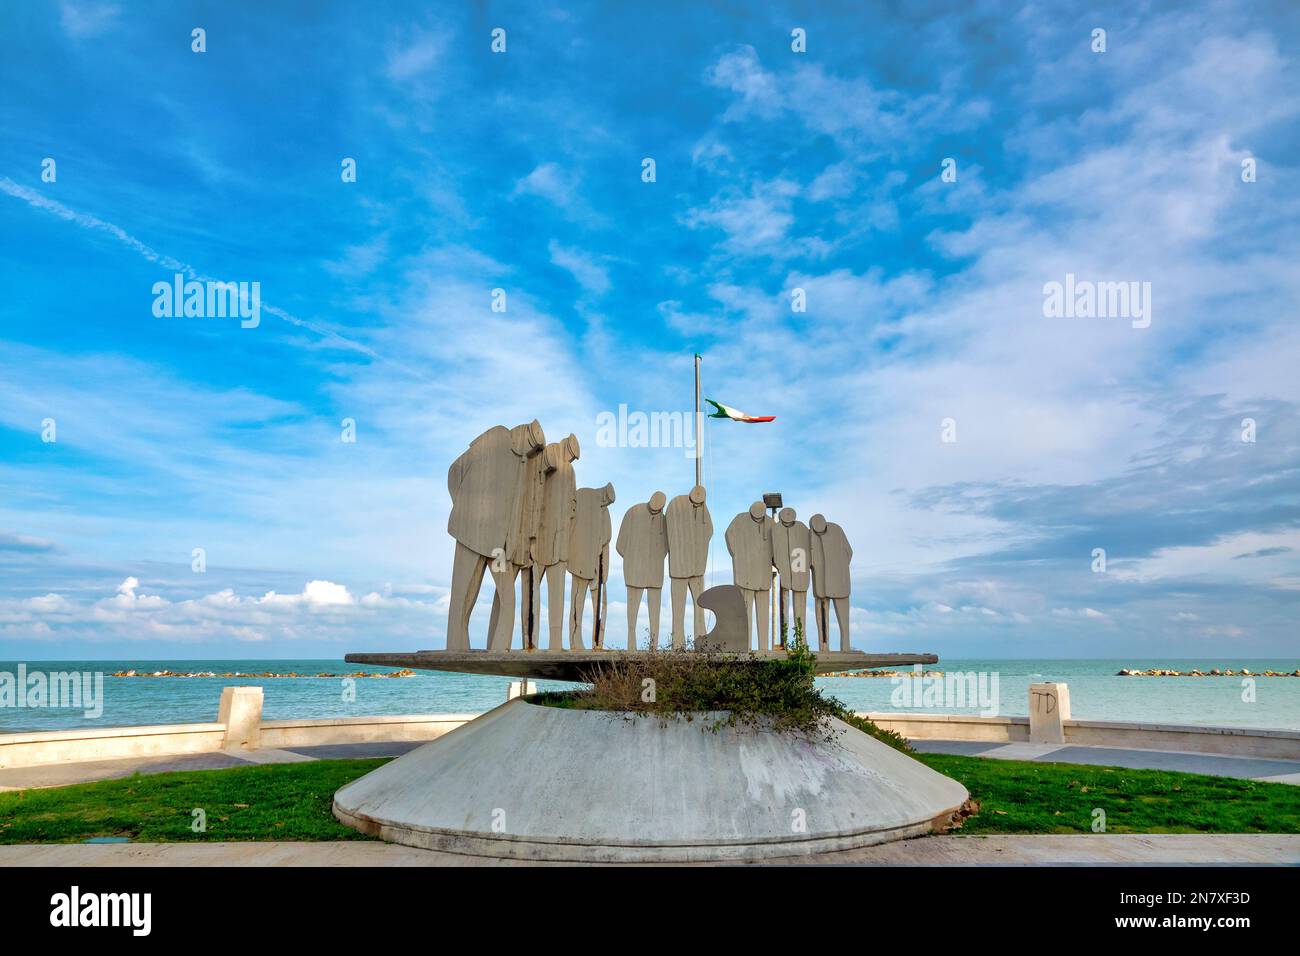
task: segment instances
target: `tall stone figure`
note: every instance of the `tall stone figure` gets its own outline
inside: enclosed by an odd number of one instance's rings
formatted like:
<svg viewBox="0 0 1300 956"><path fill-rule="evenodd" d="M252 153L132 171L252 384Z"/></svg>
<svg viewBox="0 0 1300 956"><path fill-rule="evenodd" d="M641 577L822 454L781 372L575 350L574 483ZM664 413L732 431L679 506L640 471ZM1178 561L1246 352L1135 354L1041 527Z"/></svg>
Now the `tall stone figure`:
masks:
<svg viewBox="0 0 1300 956"><path fill-rule="evenodd" d="M621 523L616 548L623 559L623 571L627 592L628 649L636 648L636 622L643 590L647 593L651 651L658 647L660 605L665 562L668 552L667 524L664 512L666 495L656 490L647 502L635 504L626 512Z"/></svg>
<svg viewBox="0 0 1300 956"><path fill-rule="evenodd" d="M793 634L794 624L800 625L805 642L809 639L806 621L807 595L810 579L811 543L810 531L807 525L797 520L795 509L784 508L779 513L777 522L773 524L773 561L779 576L779 635ZM821 650L829 650L824 644ZM790 610L794 612L791 620Z"/></svg>
<svg viewBox="0 0 1300 956"><path fill-rule="evenodd" d="M850 570L852 551L844 531L838 524L827 522L823 515L815 514L810 521L812 543L811 564L815 614L817 622L819 645L822 649L829 649L829 608L833 603L840 633L840 651L850 652L849 600L851 587Z"/></svg>
<svg viewBox="0 0 1300 956"><path fill-rule="evenodd" d="M563 441L546 446L546 467L538 532L534 541L530 596L531 605L530 616L535 623L540 610L540 595L543 578L546 582L548 613L548 649L554 651L563 650L563 632L565 591L564 584L568 547L577 505L576 478L572 463L581 455L576 435L570 434ZM535 639L530 650L538 645Z"/></svg>
<svg viewBox="0 0 1300 956"><path fill-rule="evenodd" d="M671 581L672 623L672 644L674 648L685 647L684 616L687 593L689 589L694 612L693 638L698 641L705 633L704 610L699 601L703 585L713 527L710 514L706 505L706 494L704 486L696 485L688 494L675 497L668 504L666 514L669 574Z"/></svg>
<svg viewBox="0 0 1300 956"><path fill-rule="evenodd" d="M456 541L449 606L447 650L469 650L469 620L481 586L484 571L490 567L496 588L496 598L508 620L513 621L514 604L513 583L507 551L515 513L526 491L526 477L529 463L539 458L546 441L540 422L535 421L512 429L497 425L478 436L451 466L448 473L448 489L452 503L447 530ZM489 627L489 645L495 628Z"/></svg>
<svg viewBox="0 0 1300 956"><path fill-rule="evenodd" d="M768 604L772 583L773 558L772 551L772 523L766 512L762 502L754 502L748 512L736 516L727 528L725 539L733 561L734 583L743 590L750 629L757 621L758 645L759 652L768 653Z"/></svg>
<svg viewBox="0 0 1300 956"><path fill-rule="evenodd" d="M515 616L515 582L523 571L523 592L525 599L520 617L522 646L527 649L535 647L537 624L530 601L532 556L539 527L546 473L545 438L541 436L540 447L532 446L524 465L519 491L511 508L505 553L505 573L508 579L509 588L498 587L493 603L489 627L489 651L506 652L510 650ZM529 426L520 426L511 430L513 435Z"/></svg>
<svg viewBox="0 0 1300 956"><path fill-rule="evenodd" d="M569 542L567 567L572 579L570 603L569 634L569 650L584 649L582 634L583 604L586 593L590 588L593 614L593 648L602 649L605 625L603 610L605 589L609 571L609 545L613 534L608 507L615 499L614 485L608 484L602 488L578 488L576 511Z"/></svg>

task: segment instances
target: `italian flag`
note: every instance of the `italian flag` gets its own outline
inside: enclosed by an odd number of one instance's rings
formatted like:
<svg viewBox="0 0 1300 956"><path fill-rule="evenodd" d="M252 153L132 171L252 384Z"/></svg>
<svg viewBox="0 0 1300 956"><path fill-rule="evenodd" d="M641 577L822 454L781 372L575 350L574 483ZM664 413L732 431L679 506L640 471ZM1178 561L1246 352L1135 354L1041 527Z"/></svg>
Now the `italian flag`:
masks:
<svg viewBox="0 0 1300 956"><path fill-rule="evenodd" d="M764 423L774 421L776 416L752 416L734 408L706 398L705 400L708 404L713 405L716 411L707 416L715 418L727 418L737 422L752 423Z"/></svg>

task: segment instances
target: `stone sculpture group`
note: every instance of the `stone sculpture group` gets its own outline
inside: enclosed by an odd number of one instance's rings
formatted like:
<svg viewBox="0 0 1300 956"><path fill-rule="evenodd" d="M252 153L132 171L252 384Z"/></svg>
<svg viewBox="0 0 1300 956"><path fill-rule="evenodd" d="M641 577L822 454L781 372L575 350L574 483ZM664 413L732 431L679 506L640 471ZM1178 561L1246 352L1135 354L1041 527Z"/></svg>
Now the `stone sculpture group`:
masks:
<svg viewBox="0 0 1300 956"><path fill-rule="evenodd" d="M762 652L768 651L768 629L769 602L775 568L779 622L777 634L787 634L792 618L806 636L807 589L812 585L819 650L830 651L830 609L833 605L840 635L840 652L850 651L849 613L851 548L843 529L816 513L808 526L799 520L793 508L782 508L775 520L767 514L763 502L754 502L748 511L734 517L724 536L733 561L734 582L742 591L751 631L757 625L757 648Z"/></svg>
<svg viewBox="0 0 1300 956"><path fill-rule="evenodd" d="M615 499L614 487L578 488L573 464L581 455L575 435L547 445L541 424L536 420L510 429L497 425L478 436L448 470L448 487L452 505L447 527L455 542L446 650L469 651L469 621L486 571L496 586L487 636L489 652L508 652L513 642L517 581L521 645L526 650L538 649L541 586L547 589L547 650L564 650L565 574L570 576L569 650L583 650L583 605L589 592L593 611L592 648L602 650L612 525L608 509ZM812 585L819 649L829 651L829 610L834 606L842 651L849 651L850 546L841 527L816 514L807 526L787 507L774 520L759 501L729 524L724 537L733 562L735 584L744 597L749 633L757 630L757 650L768 653L768 607L775 571L779 593L779 634L785 634L790 616L806 630L807 592ZM658 647L665 560L671 582L673 648L685 646L684 616L688 592L693 606L693 636L706 632L701 598L713 527L702 485L669 501L659 490L624 513L615 546L623 561L630 650L635 648L636 623L643 593L647 604L651 649Z"/></svg>

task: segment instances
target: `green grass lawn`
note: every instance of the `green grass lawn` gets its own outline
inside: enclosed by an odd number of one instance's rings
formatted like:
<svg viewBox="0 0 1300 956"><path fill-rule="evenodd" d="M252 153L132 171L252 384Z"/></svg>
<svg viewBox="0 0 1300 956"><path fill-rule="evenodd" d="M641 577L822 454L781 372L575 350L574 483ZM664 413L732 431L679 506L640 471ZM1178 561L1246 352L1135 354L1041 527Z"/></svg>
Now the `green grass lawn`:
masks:
<svg viewBox="0 0 1300 956"><path fill-rule="evenodd" d="M91 837L128 837L137 842L315 840L370 839L336 821L331 814L333 794L343 785L385 763L385 759L333 760L163 773L54 788L0 793L0 843L79 842ZM206 833L192 831L195 808L206 812Z"/></svg>
<svg viewBox="0 0 1300 956"><path fill-rule="evenodd" d="M916 757L934 769L962 782L980 806L979 813L963 822L962 833L1092 833L1094 809L1105 810L1105 833L1300 833L1300 786L1175 772L1056 763L1024 762L940 754L921 754Z"/></svg>
<svg viewBox="0 0 1300 956"><path fill-rule="evenodd" d="M137 842L368 839L335 821L330 811L334 791L383 763L384 759L323 761L156 774L49 789L0 793L0 843L79 842L92 837L127 837ZM997 760L924 753L918 759L965 784L981 811L964 822L962 833L1091 833L1094 808L1104 809L1108 833L1300 833L1300 787L1172 772ZM195 833L191 827L195 808L206 811L207 832Z"/></svg>

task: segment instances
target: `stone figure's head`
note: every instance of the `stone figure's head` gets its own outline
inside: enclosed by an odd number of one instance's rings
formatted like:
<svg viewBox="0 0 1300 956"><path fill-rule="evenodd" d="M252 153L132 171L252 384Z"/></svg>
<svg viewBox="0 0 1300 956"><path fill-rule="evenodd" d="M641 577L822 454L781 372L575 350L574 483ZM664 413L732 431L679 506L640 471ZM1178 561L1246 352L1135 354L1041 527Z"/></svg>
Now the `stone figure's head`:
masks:
<svg viewBox="0 0 1300 956"><path fill-rule="evenodd" d="M535 419L531 422L519 425L510 430L513 444L517 453L529 457L545 448L546 442L541 422Z"/></svg>
<svg viewBox="0 0 1300 956"><path fill-rule="evenodd" d="M569 462L577 461L580 457L580 448L577 436L571 433L561 442L563 447L563 451Z"/></svg>
<svg viewBox="0 0 1300 956"><path fill-rule="evenodd" d="M607 483L601 490L601 505L607 507L615 501L615 489L612 483Z"/></svg>
<svg viewBox="0 0 1300 956"><path fill-rule="evenodd" d="M647 506L651 514L658 514L664 509L666 501L666 495L660 491L656 491L651 496L647 504Z"/></svg>
<svg viewBox="0 0 1300 956"><path fill-rule="evenodd" d="M749 514L754 521L761 522L765 519L766 510L762 502L754 502L749 509Z"/></svg>
<svg viewBox="0 0 1300 956"><path fill-rule="evenodd" d="M779 519L782 525L788 528L794 524L796 519L796 513L794 509L786 507L779 512Z"/></svg>
<svg viewBox="0 0 1300 956"><path fill-rule="evenodd" d="M812 516L809 523L810 528L813 533L820 535L824 534L827 529L827 522L823 514L818 513Z"/></svg>
<svg viewBox="0 0 1300 956"><path fill-rule="evenodd" d="M706 499L706 492L704 486L700 485L695 485L689 493L689 499L693 506L699 507L704 504Z"/></svg>

